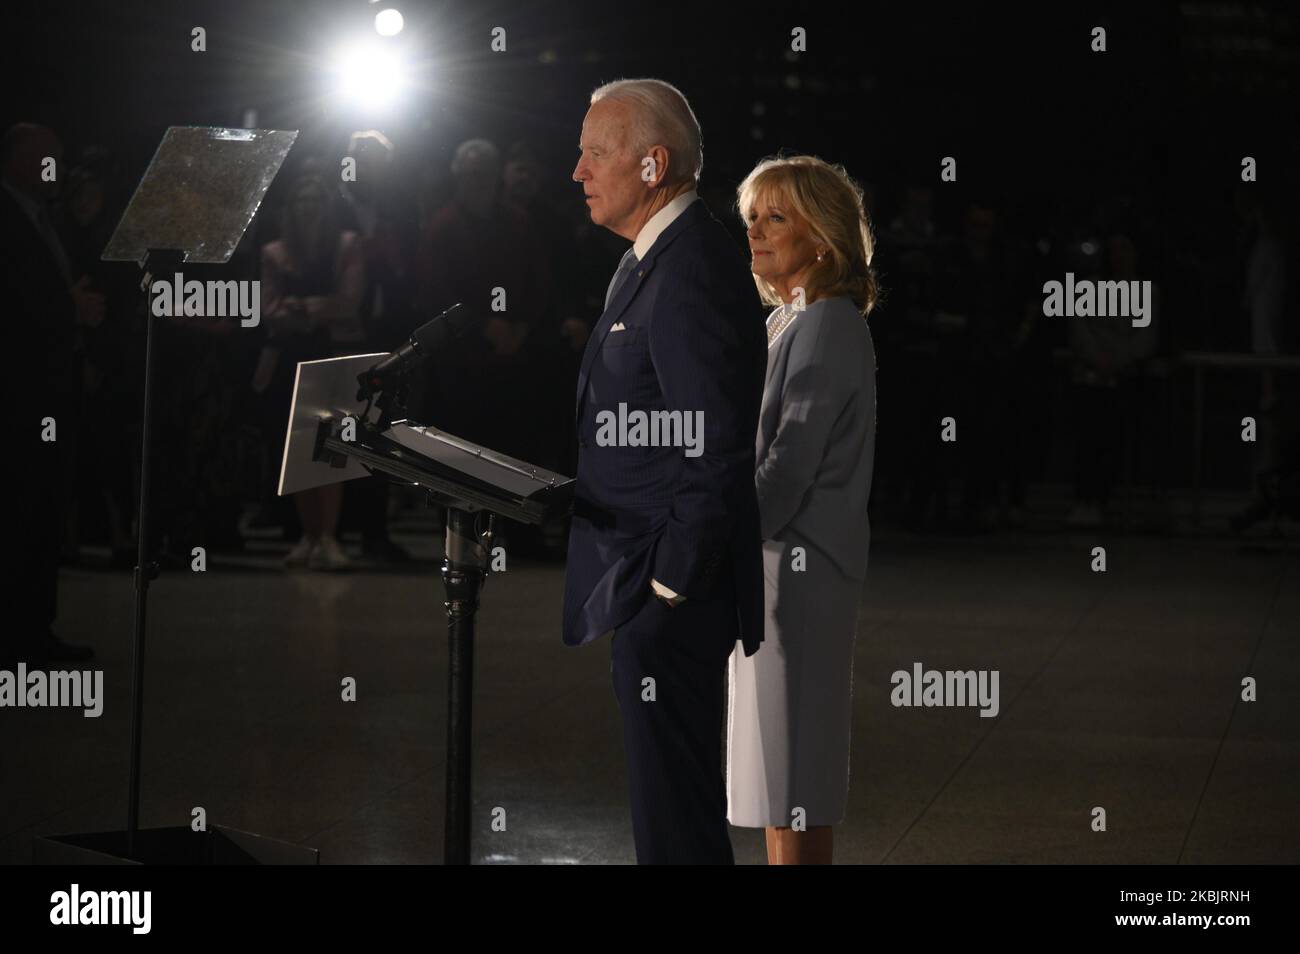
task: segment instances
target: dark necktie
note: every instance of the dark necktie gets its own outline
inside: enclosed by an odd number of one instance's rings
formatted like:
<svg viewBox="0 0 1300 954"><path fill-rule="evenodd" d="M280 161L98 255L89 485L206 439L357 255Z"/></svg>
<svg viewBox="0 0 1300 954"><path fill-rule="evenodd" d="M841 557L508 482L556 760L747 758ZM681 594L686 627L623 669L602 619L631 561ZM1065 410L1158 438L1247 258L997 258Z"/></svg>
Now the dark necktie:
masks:
<svg viewBox="0 0 1300 954"><path fill-rule="evenodd" d="M610 303L627 278L639 263L633 249L629 248L623 257L618 268L609 285L605 301L605 309L608 309Z"/></svg>

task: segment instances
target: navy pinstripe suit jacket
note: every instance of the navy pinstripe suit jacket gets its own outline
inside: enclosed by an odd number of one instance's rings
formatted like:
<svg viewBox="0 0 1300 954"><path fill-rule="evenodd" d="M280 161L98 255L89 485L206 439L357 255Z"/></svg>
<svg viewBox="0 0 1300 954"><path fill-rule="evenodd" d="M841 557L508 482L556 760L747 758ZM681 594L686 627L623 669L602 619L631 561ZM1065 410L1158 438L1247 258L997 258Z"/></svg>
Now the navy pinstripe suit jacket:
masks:
<svg viewBox="0 0 1300 954"><path fill-rule="evenodd" d="M590 335L579 374L577 393L578 470L566 576L562 639L571 646L590 642L629 620L652 597L651 578L690 600L720 598L736 602L737 637L751 656L763 638L763 588L761 542L755 484L755 441L766 368L766 338L763 312L748 266L730 235L699 199L669 224L612 299ZM702 454L688 457L682 446L601 446L596 439L602 410L618 415L622 403L627 411L703 413Z"/></svg>

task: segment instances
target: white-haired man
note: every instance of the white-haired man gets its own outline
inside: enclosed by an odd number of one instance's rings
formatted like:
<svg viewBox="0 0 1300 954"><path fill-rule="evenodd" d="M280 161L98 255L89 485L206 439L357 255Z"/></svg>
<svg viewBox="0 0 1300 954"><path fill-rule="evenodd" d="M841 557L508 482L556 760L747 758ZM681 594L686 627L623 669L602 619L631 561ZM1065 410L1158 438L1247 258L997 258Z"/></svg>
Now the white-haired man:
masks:
<svg viewBox="0 0 1300 954"><path fill-rule="evenodd" d="M738 639L751 656L763 638L761 544L754 482L755 437L766 366L766 342L762 311L749 268L732 238L695 193L703 162L699 126L684 96L670 84L649 78L614 82L596 89L583 124L574 181L581 183L592 221L633 242L610 283L605 308L587 343L577 388L578 478L566 576L563 639L578 646L613 631L611 674L622 717L637 858L640 863L732 863L721 758L725 666ZM639 411L661 420L702 421L702 441L654 440L607 426L610 420Z"/></svg>

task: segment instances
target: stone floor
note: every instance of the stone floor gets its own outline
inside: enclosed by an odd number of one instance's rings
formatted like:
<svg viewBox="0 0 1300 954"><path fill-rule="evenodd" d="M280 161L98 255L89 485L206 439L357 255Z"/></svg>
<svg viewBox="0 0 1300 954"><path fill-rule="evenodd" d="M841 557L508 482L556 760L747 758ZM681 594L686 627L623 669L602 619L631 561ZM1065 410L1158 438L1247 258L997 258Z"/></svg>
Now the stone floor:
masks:
<svg viewBox="0 0 1300 954"><path fill-rule="evenodd" d="M1300 563L1295 545L1264 546L1203 536L1174 539L1083 532L948 538L879 531L861 604L855 663L850 805L834 845L839 863L1300 863ZM423 561L407 570L327 575L279 570L283 544L264 540L240 557L212 557L206 573L166 573L151 590L142 811L143 826L187 825L197 805L216 823L318 848L323 863L436 863L442 856L446 643L432 527L402 527ZM515 560L489 583L478 627L474 738L475 860L482 863L626 863L634 861L618 712L610 683L608 642L570 650L559 639L563 567ZM129 574L76 568L63 571L61 634L94 645L105 677L105 714L90 720L73 708L0 711L0 862L27 863L33 834L118 828L124 823L132 592ZM896 708L890 704L891 674L918 661L929 669L998 669L1002 703L997 718L981 718L975 708ZM762 832L732 829L738 862L764 863ZM1107 546L1108 572L1090 571L1090 548ZM1241 702L1241 680L1258 680L1258 702ZM356 679L356 702L341 701L343 678ZM1105 808L1107 831L1091 830L1092 809ZM491 831L492 812L505 809L506 831Z"/></svg>

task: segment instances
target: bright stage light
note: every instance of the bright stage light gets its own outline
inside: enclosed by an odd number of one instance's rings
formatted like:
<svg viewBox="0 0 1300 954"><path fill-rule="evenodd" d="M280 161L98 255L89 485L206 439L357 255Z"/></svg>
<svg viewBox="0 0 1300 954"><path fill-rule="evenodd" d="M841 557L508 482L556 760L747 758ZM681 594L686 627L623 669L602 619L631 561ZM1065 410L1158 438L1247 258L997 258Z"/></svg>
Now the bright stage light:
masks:
<svg viewBox="0 0 1300 954"><path fill-rule="evenodd" d="M397 35L403 29L404 21L402 14L396 8L386 8L381 10L376 14L374 22L376 31L382 36L388 37Z"/></svg>
<svg viewBox="0 0 1300 954"><path fill-rule="evenodd" d="M405 68L401 60L393 51L385 49L376 44L367 44L342 50L335 60L336 92L352 104L367 107L381 107L391 104L403 90L406 84Z"/></svg>

